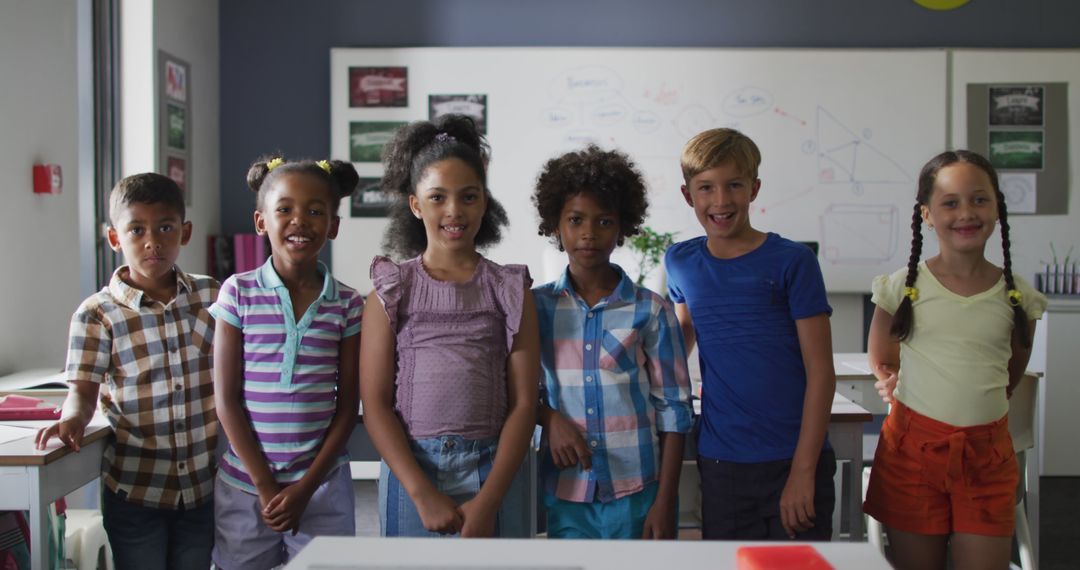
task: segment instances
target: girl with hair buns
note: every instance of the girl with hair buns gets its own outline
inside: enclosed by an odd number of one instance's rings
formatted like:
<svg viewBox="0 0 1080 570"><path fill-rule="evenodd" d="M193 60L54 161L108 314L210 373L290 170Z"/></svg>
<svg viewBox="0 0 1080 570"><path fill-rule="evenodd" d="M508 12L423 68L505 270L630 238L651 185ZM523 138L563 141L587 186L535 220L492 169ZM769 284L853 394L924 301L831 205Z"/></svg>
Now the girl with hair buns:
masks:
<svg viewBox="0 0 1080 570"><path fill-rule="evenodd" d="M948 550L956 568L1008 568L1019 471L1007 425L1008 397L1022 376L1029 358L1035 324L1045 310L1046 298L1012 272L1009 227L1005 202L994 168L983 156L963 150L941 153L921 169L912 220L913 238L909 266L873 281L874 312L869 339L870 362L884 400L893 403L876 450L864 510L887 528L893 563L899 569L945 569ZM984 257L986 243L999 223L1004 267L996 267ZM938 236L939 254L921 262L923 223Z"/></svg>
<svg viewBox="0 0 1080 570"><path fill-rule="evenodd" d="M287 562L316 535L355 535L353 486L345 445L357 420L359 336L363 299L355 290L335 280L317 256L324 245L338 234L338 203L354 191L359 177L351 164L338 161L284 161L281 157L259 159L248 169L248 186L257 193L254 221L257 233L270 240L272 256L259 269L228 277L211 312L215 318L214 377L217 412L230 444L221 462L215 487L216 532L213 559L219 569L269 569Z"/></svg>
<svg viewBox="0 0 1080 570"><path fill-rule="evenodd" d="M527 495L521 477L523 458L534 431L539 369L537 318L525 265L499 265L483 257L477 249L497 242L507 215L492 197L486 183L487 146L470 118L455 115L413 123L400 129L384 151L384 190L396 198L384 246L403 261L377 256L370 267L374 290L364 307L361 355L361 390L366 428L383 460L379 489L381 533L387 536L526 536L529 512L518 500Z"/></svg>

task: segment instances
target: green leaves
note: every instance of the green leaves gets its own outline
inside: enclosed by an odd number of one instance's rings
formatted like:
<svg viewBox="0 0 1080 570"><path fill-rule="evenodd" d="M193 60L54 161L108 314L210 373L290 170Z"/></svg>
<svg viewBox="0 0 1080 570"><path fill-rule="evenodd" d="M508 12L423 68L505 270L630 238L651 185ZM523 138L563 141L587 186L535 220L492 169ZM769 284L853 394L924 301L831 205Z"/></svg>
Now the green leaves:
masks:
<svg viewBox="0 0 1080 570"><path fill-rule="evenodd" d="M636 282L637 286L642 286L645 278L652 270L660 265L666 251L674 242L675 232L659 233L647 226L641 226L639 234L628 238L628 246L637 253L639 274Z"/></svg>

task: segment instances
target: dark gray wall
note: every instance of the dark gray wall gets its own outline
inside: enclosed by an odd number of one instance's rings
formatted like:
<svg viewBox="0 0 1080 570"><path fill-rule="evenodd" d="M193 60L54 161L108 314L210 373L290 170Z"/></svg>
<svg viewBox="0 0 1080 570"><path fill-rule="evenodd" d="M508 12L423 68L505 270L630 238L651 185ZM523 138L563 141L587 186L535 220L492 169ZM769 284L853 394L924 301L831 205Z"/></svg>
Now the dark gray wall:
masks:
<svg viewBox="0 0 1080 570"><path fill-rule="evenodd" d="M222 232L251 231L252 196L243 182L247 167L256 156L279 149L289 156L326 157L329 152L329 49L333 47L534 46L806 47L883 48L944 47L992 47L1009 48L1080 47L1080 3L1073 0L973 0L962 8L946 12L932 12L906 0L313 0L224 0L220 1Z"/></svg>

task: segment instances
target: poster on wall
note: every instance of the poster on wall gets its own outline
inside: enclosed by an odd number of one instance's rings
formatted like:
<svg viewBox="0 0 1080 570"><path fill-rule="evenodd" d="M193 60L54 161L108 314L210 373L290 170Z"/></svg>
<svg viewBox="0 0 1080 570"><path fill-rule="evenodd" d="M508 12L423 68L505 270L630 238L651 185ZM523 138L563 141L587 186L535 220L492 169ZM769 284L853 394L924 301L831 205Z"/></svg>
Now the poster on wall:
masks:
<svg viewBox="0 0 1080 570"><path fill-rule="evenodd" d="M407 67L349 67L349 107L408 107L408 72Z"/></svg>
<svg viewBox="0 0 1080 570"><path fill-rule="evenodd" d="M168 156L166 164L166 175L174 181L184 193L186 200L188 196L187 185L187 162L185 158L174 156Z"/></svg>
<svg viewBox="0 0 1080 570"><path fill-rule="evenodd" d="M375 217L386 217L391 201L389 196L381 190L381 178L360 177L356 192L352 195L350 213L352 218Z"/></svg>
<svg viewBox="0 0 1080 570"><path fill-rule="evenodd" d="M1044 88L1040 86L1026 85L1028 86L989 86L989 126L1024 126L1035 127L1044 125Z"/></svg>
<svg viewBox="0 0 1080 570"><path fill-rule="evenodd" d="M174 180L184 192L186 206L192 206L192 196L188 189L188 182L191 178L192 157L191 75L190 64L164 51L158 50L158 130L159 144L158 171Z"/></svg>
<svg viewBox="0 0 1080 570"><path fill-rule="evenodd" d="M350 125L350 161L355 162L380 162L382 147L392 139L396 130L408 123L401 121L352 121Z"/></svg>
<svg viewBox="0 0 1080 570"><path fill-rule="evenodd" d="M449 114L462 114L471 117L476 123L482 134L487 134L487 95L482 94L462 95L440 95L434 94L429 96L429 120L433 120L441 116Z"/></svg>
<svg viewBox="0 0 1080 570"><path fill-rule="evenodd" d="M989 158L994 167L1001 170L1041 170L1044 164L1043 131L1000 131L990 130L989 135Z"/></svg>

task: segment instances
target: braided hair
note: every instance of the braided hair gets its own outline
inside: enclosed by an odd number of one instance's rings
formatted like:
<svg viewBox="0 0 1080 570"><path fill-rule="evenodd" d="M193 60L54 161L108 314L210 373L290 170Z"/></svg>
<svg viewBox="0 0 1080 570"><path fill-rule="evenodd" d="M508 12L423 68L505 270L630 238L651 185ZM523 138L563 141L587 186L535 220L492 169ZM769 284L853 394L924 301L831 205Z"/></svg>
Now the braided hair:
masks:
<svg viewBox="0 0 1080 570"><path fill-rule="evenodd" d="M393 199L388 213L389 224L382 241L383 250L399 259L413 258L427 249L427 236L423 221L415 217L409 208L408 198L415 193L417 184L423 177L428 167L437 162L453 158L459 159L474 170L482 185L487 206L474 241L475 248L481 249L500 242L501 230L509 221L505 209L493 198L487 185L486 168L490 155L489 147L473 120L468 115L443 115L433 121L417 121L400 128L384 148L383 155L384 172L382 182L383 191Z"/></svg>
<svg viewBox="0 0 1080 570"><path fill-rule="evenodd" d="M287 174L302 174L312 176L326 183L332 197L331 212L336 215L341 199L351 195L355 190L359 182L359 176L352 163L338 160L322 161L304 160L286 161L279 155L259 157L249 168L246 180L250 189L256 193L256 206L258 210L263 210L265 196L273 186L272 182Z"/></svg>
<svg viewBox="0 0 1080 570"><path fill-rule="evenodd" d="M961 162L970 164L986 173L992 184L998 207L998 217L1001 229L1003 257L1003 276L1005 280L1007 300L1014 311L1013 340L1026 348L1030 347L1028 320L1019 302L1014 301L1010 294L1016 287L1012 270L1010 234L1005 197L1000 189L998 176L992 164L980 154L967 150L946 151L932 158L920 172L911 226L913 234L905 284L905 292L913 288L917 279L919 263L922 251L923 239L921 232L922 218L921 207L929 205L938 172L943 168ZM912 334L914 316L911 296L905 294L893 317L890 334L899 341L907 340Z"/></svg>

